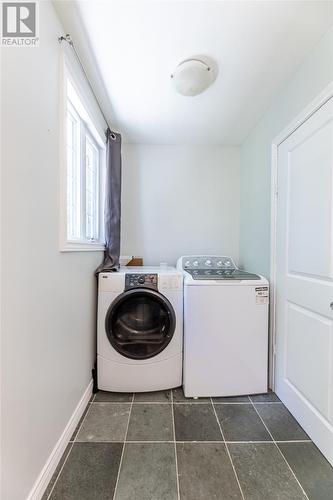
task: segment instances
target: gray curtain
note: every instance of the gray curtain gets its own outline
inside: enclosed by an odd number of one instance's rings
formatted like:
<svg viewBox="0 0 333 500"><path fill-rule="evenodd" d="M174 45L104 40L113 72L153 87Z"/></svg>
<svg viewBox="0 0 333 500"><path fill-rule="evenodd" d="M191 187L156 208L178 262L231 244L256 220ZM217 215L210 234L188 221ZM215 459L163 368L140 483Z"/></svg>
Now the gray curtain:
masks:
<svg viewBox="0 0 333 500"><path fill-rule="evenodd" d="M121 135L113 132L109 128L106 133L106 175L105 198L105 207L104 211L105 223L105 241L106 245L103 262L97 269L96 273L107 271L117 271L119 267L120 247L120 231L121 207Z"/></svg>

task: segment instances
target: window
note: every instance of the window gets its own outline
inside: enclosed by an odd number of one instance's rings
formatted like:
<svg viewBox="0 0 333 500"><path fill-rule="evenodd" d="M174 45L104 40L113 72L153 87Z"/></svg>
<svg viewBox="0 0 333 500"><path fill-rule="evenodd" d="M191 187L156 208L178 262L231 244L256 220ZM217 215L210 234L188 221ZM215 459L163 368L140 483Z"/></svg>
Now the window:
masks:
<svg viewBox="0 0 333 500"><path fill-rule="evenodd" d="M102 198L103 191L102 187L104 168L105 147L99 134L71 80L67 77L66 81L65 124L65 140L66 144L64 186L65 195L63 197L63 202L65 206L65 211L63 237L63 250L92 250L101 249L103 240L102 221Z"/></svg>

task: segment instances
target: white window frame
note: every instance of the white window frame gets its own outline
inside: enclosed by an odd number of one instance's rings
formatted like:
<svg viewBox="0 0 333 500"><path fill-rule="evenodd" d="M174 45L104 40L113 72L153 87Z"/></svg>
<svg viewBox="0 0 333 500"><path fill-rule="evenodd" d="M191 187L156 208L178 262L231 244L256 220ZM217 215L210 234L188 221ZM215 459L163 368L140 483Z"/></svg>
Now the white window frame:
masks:
<svg viewBox="0 0 333 500"><path fill-rule="evenodd" d="M76 83L75 71L71 71L70 65L63 55L61 67L60 104L61 109L60 124L60 205L60 252L87 251L102 251L105 249L104 226L104 214L105 172L106 168L105 159L105 134L104 132L106 125L94 110L96 104L91 96L87 92L83 92ZM80 156L85 159L80 161L80 171L81 185L80 200L85 200L85 186L86 164L85 158L86 136L99 151L98 185L99 189L98 210L98 240L90 241L86 239L68 239L67 230L67 181L67 111L69 96L69 90L70 86L73 88L79 100L74 104L71 98L70 102L75 114L79 117L81 130L80 131ZM80 233L82 236L84 220L86 216L80 207L81 224Z"/></svg>

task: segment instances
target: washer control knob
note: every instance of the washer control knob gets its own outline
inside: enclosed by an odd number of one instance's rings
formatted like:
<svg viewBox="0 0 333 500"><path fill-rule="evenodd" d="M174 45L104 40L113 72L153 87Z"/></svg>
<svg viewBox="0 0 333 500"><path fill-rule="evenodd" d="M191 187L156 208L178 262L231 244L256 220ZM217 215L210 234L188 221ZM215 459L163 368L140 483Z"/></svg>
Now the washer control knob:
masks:
<svg viewBox="0 0 333 500"><path fill-rule="evenodd" d="M138 279L138 283L140 284L144 284L145 282L145 277L144 276L140 276Z"/></svg>
<svg viewBox="0 0 333 500"><path fill-rule="evenodd" d="M211 266L212 265L212 261L208 259L208 260L205 261L205 265L207 266Z"/></svg>
<svg viewBox="0 0 333 500"><path fill-rule="evenodd" d="M199 263L196 259L195 262L194 260L192 264L194 265L192 266L198 267Z"/></svg>
<svg viewBox="0 0 333 500"><path fill-rule="evenodd" d="M223 263L220 259L217 263L217 267L222 267L223 265Z"/></svg>
<svg viewBox="0 0 333 500"><path fill-rule="evenodd" d="M231 265L231 261L230 260L226 260L224 263L225 266L230 267Z"/></svg>
<svg viewBox="0 0 333 500"><path fill-rule="evenodd" d="M189 262L191 261L187 260L184 265L184 267L189 267L191 263Z"/></svg>

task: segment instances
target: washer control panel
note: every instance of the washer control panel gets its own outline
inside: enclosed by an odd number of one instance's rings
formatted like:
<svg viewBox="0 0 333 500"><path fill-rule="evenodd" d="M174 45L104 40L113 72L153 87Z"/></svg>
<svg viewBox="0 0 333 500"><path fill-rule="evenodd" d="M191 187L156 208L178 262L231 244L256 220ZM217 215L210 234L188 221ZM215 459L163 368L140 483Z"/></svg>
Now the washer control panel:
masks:
<svg viewBox="0 0 333 500"><path fill-rule="evenodd" d="M259 280L260 276L250 273L238 269L233 260L230 256L186 256L182 258L182 268L191 275L194 280L238 280L236 281L245 280Z"/></svg>
<svg viewBox="0 0 333 500"><path fill-rule="evenodd" d="M156 274L141 273L139 274L129 273L125 275L125 290L136 288L148 288L152 289L157 290L158 286L158 275Z"/></svg>
<svg viewBox="0 0 333 500"><path fill-rule="evenodd" d="M237 267L234 262L232 258L228 256L192 256L190 257L183 257L182 266L184 270L193 269L203 269L207 270L210 269L224 269L228 270L237 269Z"/></svg>

